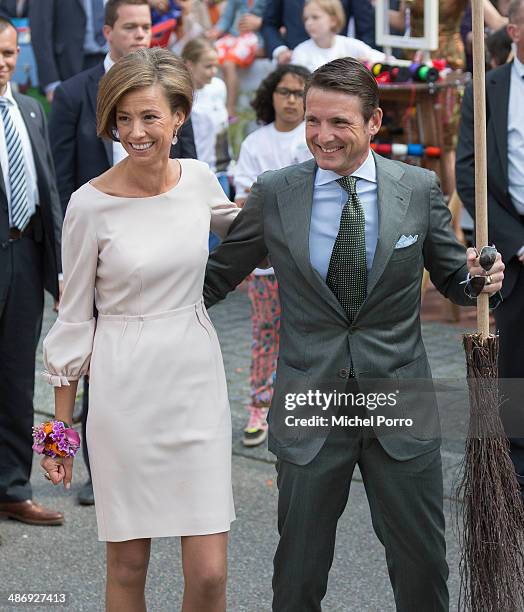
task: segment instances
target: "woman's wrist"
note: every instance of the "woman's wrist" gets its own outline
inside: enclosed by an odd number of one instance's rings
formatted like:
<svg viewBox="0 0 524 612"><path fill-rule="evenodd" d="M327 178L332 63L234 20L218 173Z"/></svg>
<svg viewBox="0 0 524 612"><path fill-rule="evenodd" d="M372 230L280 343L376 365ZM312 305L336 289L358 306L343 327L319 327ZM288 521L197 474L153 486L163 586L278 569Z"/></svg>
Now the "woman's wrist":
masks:
<svg viewBox="0 0 524 612"><path fill-rule="evenodd" d="M54 419L33 427L33 449L36 453L55 458L74 457L80 448L80 437L78 433L65 422L61 420Z"/></svg>

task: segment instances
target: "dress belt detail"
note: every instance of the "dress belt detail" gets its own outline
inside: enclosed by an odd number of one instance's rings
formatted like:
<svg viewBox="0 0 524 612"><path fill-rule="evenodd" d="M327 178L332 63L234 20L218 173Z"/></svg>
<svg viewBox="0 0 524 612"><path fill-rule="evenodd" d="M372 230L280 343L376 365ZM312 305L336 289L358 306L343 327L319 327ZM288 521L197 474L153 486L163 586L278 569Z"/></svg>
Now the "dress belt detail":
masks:
<svg viewBox="0 0 524 612"><path fill-rule="evenodd" d="M203 308L203 300L202 298L194 304L181 307L176 309L141 315L115 314L106 314L99 312L98 315L98 319L110 321L141 322L158 319L168 318L176 316Z"/></svg>
<svg viewBox="0 0 524 612"><path fill-rule="evenodd" d="M177 309L141 315L111 314L98 313L98 321L117 322L123 323L121 333L121 337L125 336L129 323L139 323L133 350L135 349L141 336L144 324L149 321L172 318L176 317L180 315L195 313L199 320L198 311L204 311L204 304L202 297L198 302Z"/></svg>

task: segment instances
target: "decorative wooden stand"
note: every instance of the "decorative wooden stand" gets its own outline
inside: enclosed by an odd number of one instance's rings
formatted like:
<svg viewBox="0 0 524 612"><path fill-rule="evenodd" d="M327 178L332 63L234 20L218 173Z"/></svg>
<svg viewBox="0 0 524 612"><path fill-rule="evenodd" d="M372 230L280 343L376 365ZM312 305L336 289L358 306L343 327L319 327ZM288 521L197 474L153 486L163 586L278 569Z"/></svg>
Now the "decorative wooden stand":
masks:
<svg viewBox="0 0 524 612"><path fill-rule="evenodd" d="M406 128L403 135L393 136L394 142L408 144L408 141L425 146L438 146L443 152L439 158L416 158L416 162L424 167L436 172L440 179L443 191L451 203L450 209L453 217L452 224L459 239L463 238L460 228L460 206L455 205L460 201L452 197L455 191L454 175L449 171L449 162L444 151L445 115L444 106L450 93L459 94L471 78L469 73L451 72L445 79L436 83L396 83L379 85L381 106L386 114L392 113L404 118L403 124L409 125L409 135ZM458 307L450 303L452 319L457 321L460 317ZM422 286L423 295L429 281L429 274L425 270Z"/></svg>

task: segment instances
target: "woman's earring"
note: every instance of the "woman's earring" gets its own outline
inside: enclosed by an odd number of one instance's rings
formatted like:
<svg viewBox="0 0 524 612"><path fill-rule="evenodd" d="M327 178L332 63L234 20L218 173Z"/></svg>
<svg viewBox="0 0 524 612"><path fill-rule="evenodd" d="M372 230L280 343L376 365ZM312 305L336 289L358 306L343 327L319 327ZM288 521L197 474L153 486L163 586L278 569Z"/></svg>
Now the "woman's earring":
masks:
<svg viewBox="0 0 524 612"><path fill-rule="evenodd" d="M172 143L172 145L176 145L178 141L178 139L177 132L175 132L173 136Z"/></svg>
<svg viewBox="0 0 524 612"><path fill-rule="evenodd" d="M115 127L114 126L111 130L111 133L115 141L120 142L120 138L118 129Z"/></svg>

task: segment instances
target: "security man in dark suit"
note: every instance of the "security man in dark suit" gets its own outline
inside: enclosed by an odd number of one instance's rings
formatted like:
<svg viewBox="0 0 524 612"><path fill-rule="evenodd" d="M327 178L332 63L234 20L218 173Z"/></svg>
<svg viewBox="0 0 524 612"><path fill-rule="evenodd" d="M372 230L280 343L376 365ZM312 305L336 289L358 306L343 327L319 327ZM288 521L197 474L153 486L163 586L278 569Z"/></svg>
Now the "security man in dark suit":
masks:
<svg viewBox="0 0 524 612"><path fill-rule="evenodd" d="M55 183L55 175L43 110L34 99L12 92L10 81L18 58L17 31L8 19L0 18L0 315L0 516L38 525L59 525L63 523L63 514L49 510L32 501L31 485L33 405L35 353L42 325L44 288L59 300L60 240L62 213Z"/></svg>
<svg viewBox="0 0 524 612"><path fill-rule="evenodd" d="M0 0L0 16L8 18L26 17L28 9L28 0Z"/></svg>
<svg viewBox="0 0 524 612"><path fill-rule="evenodd" d="M109 142L98 137L96 127L96 101L99 81L115 62L137 48L149 46L151 37L151 15L148 0L108 0L106 6L104 32L109 44L109 52L102 62L93 68L82 72L63 83L56 89L49 120L49 129L61 203L64 213L72 193L88 181L106 171L125 157L126 153L119 142ZM196 153L191 122L187 121L180 131L178 143L172 147L171 157L196 158ZM85 384L83 399L83 453L89 470L85 431L87 412L88 392ZM90 480L79 492L79 503L86 505L94 503Z"/></svg>
<svg viewBox="0 0 524 612"><path fill-rule="evenodd" d="M51 102L54 90L59 83L86 69L90 68L102 61L107 51L107 46L102 30L104 19L104 0L30 0L28 14L30 23L33 49L36 61L40 85Z"/></svg>

